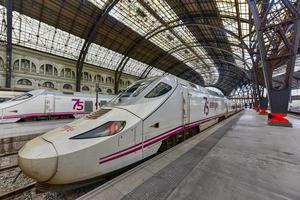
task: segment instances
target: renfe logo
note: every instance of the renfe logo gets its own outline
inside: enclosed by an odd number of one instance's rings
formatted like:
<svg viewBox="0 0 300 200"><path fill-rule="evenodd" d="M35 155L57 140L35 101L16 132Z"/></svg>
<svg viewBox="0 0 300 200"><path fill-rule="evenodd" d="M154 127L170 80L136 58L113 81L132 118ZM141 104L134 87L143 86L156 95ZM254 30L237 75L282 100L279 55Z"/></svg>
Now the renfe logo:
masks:
<svg viewBox="0 0 300 200"><path fill-rule="evenodd" d="M67 132L71 132L75 130L74 127L73 127L69 125L64 125L63 127L63 131L64 130Z"/></svg>
<svg viewBox="0 0 300 200"><path fill-rule="evenodd" d="M205 99L204 110L204 114L208 115L209 113L209 105L208 98L207 97L203 97L204 101Z"/></svg>
<svg viewBox="0 0 300 200"><path fill-rule="evenodd" d="M77 111L83 110L84 106L84 102L82 101L79 100L81 99L72 99L73 102L75 102L73 106L73 110L79 110Z"/></svg>

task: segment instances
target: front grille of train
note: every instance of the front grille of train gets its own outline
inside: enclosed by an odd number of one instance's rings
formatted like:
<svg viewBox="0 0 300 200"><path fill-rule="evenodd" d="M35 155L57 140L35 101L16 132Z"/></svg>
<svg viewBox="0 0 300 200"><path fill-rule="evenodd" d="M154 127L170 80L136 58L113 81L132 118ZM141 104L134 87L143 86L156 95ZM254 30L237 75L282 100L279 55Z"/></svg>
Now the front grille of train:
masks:
<svg viewBox="0 0 300 200"><path fill-rule="evenodd" d="M100 109L96 111L91 113L90 114L86 116L86 118L91 119L96 119L101 116L105 114L110 111L112 110L110 109Z"/></svg>

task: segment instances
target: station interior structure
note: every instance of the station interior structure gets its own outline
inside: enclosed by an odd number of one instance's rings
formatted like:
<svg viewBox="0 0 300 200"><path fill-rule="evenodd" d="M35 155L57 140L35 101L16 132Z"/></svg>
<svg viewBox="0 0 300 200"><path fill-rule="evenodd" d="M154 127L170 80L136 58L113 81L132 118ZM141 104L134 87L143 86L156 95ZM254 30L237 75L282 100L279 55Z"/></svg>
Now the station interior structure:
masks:
<svg viewBox="0 0 300 200"><path fill-rule="evenodd" d="M235 103L236 113L229 118L225 115L216 119L204 133L193 137L158 155L149 159L101 185L94 186L88 192L79 195L75 191L64 194L64 197L86 199L300 199L300 76L300 0L99 0L0 0L0 92L25 93L34 90L43 89L70 95L81 93L86 96L122 97L136 81L151 80L157 77L175 77L189 82L191 87L208 89L210 93ZM26 142L58 127L65 126L72 132L74 127L66 125L71 119L41 120L0 124L0 159L6 155L17 153ZM0 198L12 197L6 178L0 178ZM37 187L29 184L26 189L22 188L12 195L24 195L25 190ZM210 103L207 109L215 110L219 107ZM0 120L14 118L5 116L2 111ZM31 195L32 199L39 198L38 194ZM46 193L46 199L50 197L54 193ZM142 109L150 109L146 103ZM0 167L7 168L1 162ZM157 121L162 116L156 115ZM42 117L50 117L46 113ZM198 131L202 132L201 124Z"/></svg>

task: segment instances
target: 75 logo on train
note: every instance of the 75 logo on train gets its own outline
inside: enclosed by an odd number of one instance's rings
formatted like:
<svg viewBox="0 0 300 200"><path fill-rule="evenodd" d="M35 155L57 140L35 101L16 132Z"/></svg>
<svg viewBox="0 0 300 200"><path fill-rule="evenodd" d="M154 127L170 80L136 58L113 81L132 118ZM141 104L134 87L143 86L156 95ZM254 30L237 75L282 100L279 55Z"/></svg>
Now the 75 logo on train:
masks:
<svg viewBox="0 0 300 200"><path fill-rule="evenodd" d="M72 99L73 103L74 102L73 106L73 110L79 110L77 111L83 110L84 106L84 102L79 99Z"/></svg>

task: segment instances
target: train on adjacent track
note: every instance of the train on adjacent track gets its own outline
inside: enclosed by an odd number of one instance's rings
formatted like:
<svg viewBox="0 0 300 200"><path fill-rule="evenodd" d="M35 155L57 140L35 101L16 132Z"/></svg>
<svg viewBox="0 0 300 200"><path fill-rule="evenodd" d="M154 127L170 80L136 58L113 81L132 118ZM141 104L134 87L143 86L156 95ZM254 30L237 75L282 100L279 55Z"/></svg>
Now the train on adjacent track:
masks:
<svg viewBox="0 0 300 200"><path fill-rule="evenodd" d="M18 96L23 94L26 92L18 91L14 91L0 90L0 103L10 100L17 97Z"/></svg>
<svg viewBox="0 0 300 200"><path fill-rule="evenodd" d="M297 101L295 101L291 103L290 102L289 108L289 112L293 113L300 114L300 103L298 99Z"/></svg>
<svg viewBox="0 0 300 200"><path fill-rule="evenodd" d="M16 122L20 120L29 119L45 118L62 117L75 117L84 115L96 110L96 95L80 93L65 93L51 90L43 89L39 89L28 92L4 102L0 103L0 123L9 123ZM116 97L112 95L99 95L98 103L100 104L99 106L103 105L114 97Z"/></svg>
<svg viewBox="0 0 300 200"><path fill-rule="evenodd" d="M48 185L67 185L80 183L109 174L115 171L142 160L168 147L169 139L174 139L178 142L189 136L199 133L200 128L213 121L221 120L237 112L242 109L240 105L215 92L178 78L172 75L165 75L161 77L154 77L141 80L134 83L110 102L96 111L82 118L51 131L28 142L19 152L19 165L25 174L41 183Z"/></svg>

